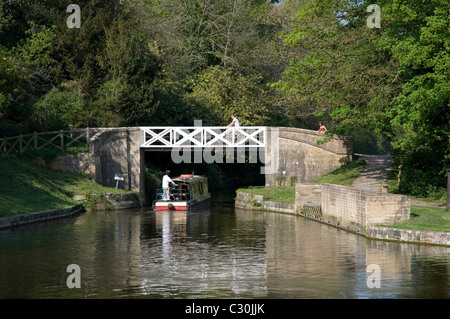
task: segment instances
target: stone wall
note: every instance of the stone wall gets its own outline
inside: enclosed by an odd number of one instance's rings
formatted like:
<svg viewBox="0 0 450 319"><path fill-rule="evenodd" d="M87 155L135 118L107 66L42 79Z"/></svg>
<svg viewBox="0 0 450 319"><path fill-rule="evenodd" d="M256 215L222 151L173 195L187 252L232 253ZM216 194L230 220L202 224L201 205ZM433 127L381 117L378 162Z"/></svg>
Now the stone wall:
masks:
<svg viewBox="0 0 450 319"><path fill-rule="evenodd" d="M408 196L366 191L346 186L327 184L296 184L296 195L295 210L305 216L313 218L350 230L358 232L365 233L367 228L376 225L386 225L405 221L409 219L410 207L410 201Z"/></svg>
<svg viewBox="0 0 450 319"><path fill-rule="evenodd" d="M369 238L384 240L417 243L421 243L450 246L450 232L405 229L377 226L378 223L387 224L393 221L400 222L409 218L409 208L410 202L407 196L382 193L363 192L356 189L336 185L314 184L297 184L296 189L296 204L277 203L266 201L264 196L251 194L244 192L238 192L235 201L235 207L255 211L285 213L306 217L339 228L354 232ZM328 193L327 198L324 202L334 202L332 205L328 204L328 208L335 211L322 211L322 193ZM347 195L342 193L348 191Z"/></svg>
<svg viewBox="0 0 450 319"><path fill-rule="evenodd" d="M450 246L450 233L446 232L434 231L417 230L409 229L403 229L384 227L371 227L366 230L366 237L371 238L386 240L393 240L405 242L422 243Z"/></svg>
<svg viewBox="0 0 450 319"><path fill-rule="evenodd" d="M138 126L131 128L121 128L103 129L95 134L89 141L89 153L84 153L60 156L53 160L49 165L52 169L80 173L100 184L109 187L116 187L117 180L115 180L115 175L120 175L124 177L124 181L119 181L118 188L130 190L137 192L144 192L144 182L145 176L140 174L145 168L144 154L140 150L140 135Z"/></svg>
<svg viewBox="0 0 450 319"><path fill-rule="evenodd" d="M95 168L93 159L89 153L80 153L78 154L59 156L51 161L48 165L50 168L67 172L72 172L79 173L89 178L94 178L95 174Z"/></svg>
<svg viewBox="0 0 450 319"><path fill-rule="evenodd" d="M315 131L293 128L268 128L268 134L266 152L266 161L270 161L271 170L269 174L266 173L266 186L277 186L275 185L287 186L310 181L334 170L342 165L351 161L353 152L353 139L350 137L345 137L334 135L331 140L325 143L317 143L324 139L324 134Z"/></svg>
<svg viewBox="0 0 450 319"><path fill-rule="evenodd" d="M90 141L90 156L92 157L94 168L94 180L98 183L110 187L115 187L117 182L114 176L119 175L124 177L124 181L119 181L119 188L131 190L139 192L143 191L143 186L141 172L141 164L140 139L139 128L121 128L105 130L92 137Z"/></svg>

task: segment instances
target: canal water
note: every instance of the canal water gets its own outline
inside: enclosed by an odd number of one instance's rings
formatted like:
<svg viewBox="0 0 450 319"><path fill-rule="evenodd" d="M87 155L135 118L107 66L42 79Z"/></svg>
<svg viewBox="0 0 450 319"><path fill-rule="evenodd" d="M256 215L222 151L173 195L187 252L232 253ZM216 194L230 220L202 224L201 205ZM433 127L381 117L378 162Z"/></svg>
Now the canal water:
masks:
<svg viewBox="0 0 450 319"><path fill-rule="evenodd" d="M291 299L334 298L346 299L367 298L450 298L450 248L437 246L398 243L370 240L358 235L300 217L268 212L257 212L235 209L231 201L218 201L210 209L193 212L154 212L147 208L140 209L85 213L69 218L0 231L0 298L203 298ZM68 283L80 283L80 288L69 288ZM79 273L73 270L69 265L79 267Z"/></svg>

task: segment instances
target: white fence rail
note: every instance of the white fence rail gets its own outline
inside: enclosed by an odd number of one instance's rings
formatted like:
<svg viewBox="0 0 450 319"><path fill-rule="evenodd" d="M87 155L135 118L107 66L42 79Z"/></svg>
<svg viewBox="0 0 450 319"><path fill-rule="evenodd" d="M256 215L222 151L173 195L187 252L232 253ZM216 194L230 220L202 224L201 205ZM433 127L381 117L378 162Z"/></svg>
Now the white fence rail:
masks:
<svg viewBox="0 0 450 319"><path fill-rule="evenodd" d="M236 128L232 127L217 127L196 126L192 127L140 127L141 148L176 148L174 147L187 148L229 147L240 148L261 148L266 146L266 127L252 127L254 126Z"/></svg>

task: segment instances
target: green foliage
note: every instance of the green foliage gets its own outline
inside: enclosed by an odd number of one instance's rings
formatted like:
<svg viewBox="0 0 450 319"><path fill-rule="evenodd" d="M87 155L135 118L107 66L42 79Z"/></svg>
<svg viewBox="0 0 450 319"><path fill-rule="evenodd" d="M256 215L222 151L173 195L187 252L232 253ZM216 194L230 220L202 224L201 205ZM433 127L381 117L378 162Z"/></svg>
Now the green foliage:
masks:
<svg viewBox="0 0 450 319"><path fill-rule="evenodd" d="M269 118L268 109L268 101L265 90L258 86L259 78L255 77L246 77L241 74L237 74L230 68L225 69L219 66L215 66L207 69L198 75L193 83L192 93L188 96L196 103L203 105L208 112L208 122L214 125L226 125L231 121L230 117L233 113L239 118L241 125L261 125Z"/></svg>
<svg viewBox="0 0 450 319"><path fill-rule="evenodd" d="M313 114L330 119L329 129L339 134L370 134L375 137L379 148L385 150L392 146L397 165L402 165L403 175L399 187L401 191L425 194L430 189L443 187L447 169L450 165L450 117L449 98L450 92L449 51L450 45L449 10L448 1L438 0L431 1L415 0L380 1L382 25L381 29L368 29L365 18L369 15L364 11L370 1L303 1L299 8L296 23L290 31L282 34L286 46L297 50L282 79L272 85L279 93L289 95L287 107L290 113L298 117L305 117Z"/></svg>
<svg viewBox="0 0 450 319"><path fill-rule="evenodd" d="M385 152L392 149L398 166L402 165L403 175L397 189L407 192L424 193L444 187L446 170L450 166L449 63L449 8L447 0L382 0L376 2L381 8L381 28L368 29L366 18L371 14L365 11L371 1L349 0L304 1L228 0L157 0L115 1L81 0L77 2L82 9L82 29L69 29L66 24L68 4L60 1L15 0L0 2L0 135L15 135L37 130L54 130L73 127L144 125L192 125L194 120L203 120L204 125L228 125L230 114L235 113L243 125L295 126L317 130L318 118L324 120L330 133L355 135L357 149L369 152ZM420 191L413 187L419 177L427 180Z"/></svg>
<svg viewBox="0 0 450 319"><path fill-rule="evenodd" d="M83 102L77 93L59 89L54 87L52 90L36 102L34 109L33 124L38 126L36 128L43 131L47 131L66 130L70 129L70 126L80 127L83 123L82 112L84 107Z"/></svg>
<svg viewBox="0 0 450 319"><path fill-rule="evenodd" d="M145 191L147 195L150 200L153 200L157 190L161 187L161 182L163 174L160 169L158 169L148 163L145 169Z"/></svg>

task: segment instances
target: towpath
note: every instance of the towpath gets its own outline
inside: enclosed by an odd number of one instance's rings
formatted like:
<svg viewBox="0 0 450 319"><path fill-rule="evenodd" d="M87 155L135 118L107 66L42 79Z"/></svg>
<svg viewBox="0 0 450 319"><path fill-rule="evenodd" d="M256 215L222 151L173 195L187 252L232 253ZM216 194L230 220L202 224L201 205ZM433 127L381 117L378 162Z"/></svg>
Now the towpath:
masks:
<svg viewBox="0 0 450 319"><path fill-rule="evenodd" d="M360 159L365 160L367 164L364 170L360 175L353 183L353 187L365 190L377 192L383 192L383 186L387 187L387 180L389 177L392 165L392 157L389 155L374 155L354 154ZM445 203L433 203L420 201L411 199L411 205L445 207Z"/></svg>
<svg viewBox="0 0 450 319"><path fill-rule="evenodd" d="M377 192L382 192L383 186L386 185L386 182L389 176L392 165L392 157L389 155L372 155L354 154L360 159L364 160L367 164L364 170L356 180L354 181L352 186L359 189Z"/></svg>

